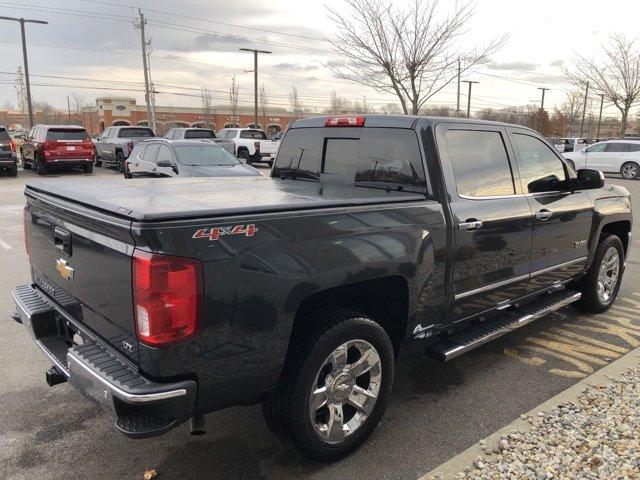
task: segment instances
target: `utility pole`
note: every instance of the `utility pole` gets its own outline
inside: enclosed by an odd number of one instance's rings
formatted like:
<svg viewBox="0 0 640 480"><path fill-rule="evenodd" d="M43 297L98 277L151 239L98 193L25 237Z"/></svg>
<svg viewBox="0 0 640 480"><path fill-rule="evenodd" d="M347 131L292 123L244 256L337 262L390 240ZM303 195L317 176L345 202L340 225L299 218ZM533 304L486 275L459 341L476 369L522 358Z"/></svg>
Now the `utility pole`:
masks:
<svg viewBox="0 0 640 480"><path fill-rule="evenodd" d="M471 81L465 80L464 83L468 83L468 93L467 112L467 118L470 118L471 95L472 88L472 84L479 83L478 81Z"/></svg>
<svg viewBox="0 0 640 480"><path fill-rule="evenodd" d="M28 110L29 120L29 127L32 127L34 123L34 117L31 96L29 74L27 52L26 44L25 23L48 24L47 21L1 16L0 15L0 20L5 20L16 21L20 23L24 67L26 90Z"/></svg>
<svg viewBox="0 0 640 480"><path fill-rule="evenodd" d="M586 88L584 98L583 109L581 121L580 133L579 137L581 138L583 137L584 129L584 125L586 110L588 96L589 88L589 83L587 80L586 84Z"/></svg>
<svg viewBox="0 0 640 480"><path fill-rule="evenodd" d="M68 113L68 123L70 126L71 122L71 118L70 103L70 97L68 96L65 98L67 99Z"/></svg>
<svg viewBox="0 0 640 480"><path fill-rule="evenodd" d="M541 104L539 118L539 122L538 131L541 131L543 126L544 105L545 97L545 92L551 89L543 87L538 87L538 89L542 91Z"/></svg>
<svg viewBox="0 0 640 480"><path fill-rule="evenodd" d="M139 24L135 27L140 29L141 35L142 54L145 86L145 100L147 111L147 126L151 127L155 131L155 119L153 114L152 116L152 109L151 104L152 102L150 89L149 70L147 55L147 44L145 36L145 30L146 20L140 8L139 10L139 18L140 16Z"/></svg>
<svg viewBox="0 0 640 480"><path fill-rule="evenodd" d="M458 64L457 83L457 101L456 116L460 116L460 109L461 79L461 63L459 58L458 60Z"/></svg>
<svg viewBox="0 0 640 480"><path fill-rule="evenodd" d="M601 100L600 103L599 114L598 121L596 138L599 139L600 137L601 122L602 118L603 104L604 98L604 94L599 94Z"/></svg>
<svg viewBox="0 0 640 480"><path fill-rule="evenodd" d="M238 49L241 51L253 52L254 56L254 71L253 69L254 77L254 128L258 128L258 54L261 53L267 54L271 54L273 52L262 50L243 48Z"/></svg>

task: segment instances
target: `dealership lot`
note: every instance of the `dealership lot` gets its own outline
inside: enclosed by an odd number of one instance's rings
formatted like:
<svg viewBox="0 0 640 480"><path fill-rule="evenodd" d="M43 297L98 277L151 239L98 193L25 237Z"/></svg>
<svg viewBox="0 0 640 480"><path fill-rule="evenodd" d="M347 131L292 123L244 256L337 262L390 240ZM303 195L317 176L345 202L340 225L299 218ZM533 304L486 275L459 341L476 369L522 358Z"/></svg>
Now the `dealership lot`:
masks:
<svg viewBox="0 0 640 480"><path fill-rule="evenodd" d="M146 468L155 468L163 478L416 478L525 412L640 344L640 293L636 286L640 277L640 258L636 255L640 242L636 235L619 300L612 310L603 315L582 315L569 307L444 365L429 360L417 349L406 349L401 360L389 409L376 434L359 452L333 465L314 464L276 442L266 429L258 406L236 408L208 415L208 434L191 438L185 425L164 436L144 441L131 441L116 432L109 417L66 384L50 389L44 382L44 372L49 366L33 345L24 329L9 319L10 292L14 285L28 281L28 268L22 244L21 210L23 202L22 191L26 181L36 180L34 173L20 171L17 179L0 178L0 265L4 266L0 286L0 327L3 339L0 356L4 371L0 401L2 428L0 435L0 478L139 478ZM613 177L607 181L625 186L631 191L636 209L640 206L640 183ZM114 190L124 179L112 170L96 169L94 176L113 183ZM81 181L90 175L79 173L59 173L44 181L73 178Z"/></svg>

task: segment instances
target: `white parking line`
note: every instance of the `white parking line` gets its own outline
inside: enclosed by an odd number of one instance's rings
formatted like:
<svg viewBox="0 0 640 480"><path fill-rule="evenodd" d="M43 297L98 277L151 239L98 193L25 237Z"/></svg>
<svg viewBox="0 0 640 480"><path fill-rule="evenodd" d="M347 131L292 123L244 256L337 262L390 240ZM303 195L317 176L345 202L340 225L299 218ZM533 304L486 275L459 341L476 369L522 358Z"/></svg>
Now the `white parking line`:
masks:
<svg viewBox="0 0 640 480"><path fill-rule="evenodd" d="M13 248L10 245L0 238L0 247L1 247L7 250L11 250Z"/></svg>

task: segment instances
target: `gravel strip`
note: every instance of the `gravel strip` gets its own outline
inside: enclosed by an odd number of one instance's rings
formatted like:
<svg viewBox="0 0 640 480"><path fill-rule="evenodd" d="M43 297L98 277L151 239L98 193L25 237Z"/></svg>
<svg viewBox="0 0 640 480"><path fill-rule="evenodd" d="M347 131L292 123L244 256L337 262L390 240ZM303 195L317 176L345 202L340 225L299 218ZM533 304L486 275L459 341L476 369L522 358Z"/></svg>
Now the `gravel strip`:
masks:
<svg viewBox="0 0 640 480"><path fill-rule="evenodd" d="M472 465L456 475L456 479L531 479L535 480L552 479L640 479L640 366L625 371L608 385L591 385L580 394L575 401L559 405L548 412L538 412L536 416L521 416L531 425L529 430L514 431L502 437L498 444L490 446L480 442L485 455L477 458ZM434 476L426 480L434 480L442 477Z"/></svg>

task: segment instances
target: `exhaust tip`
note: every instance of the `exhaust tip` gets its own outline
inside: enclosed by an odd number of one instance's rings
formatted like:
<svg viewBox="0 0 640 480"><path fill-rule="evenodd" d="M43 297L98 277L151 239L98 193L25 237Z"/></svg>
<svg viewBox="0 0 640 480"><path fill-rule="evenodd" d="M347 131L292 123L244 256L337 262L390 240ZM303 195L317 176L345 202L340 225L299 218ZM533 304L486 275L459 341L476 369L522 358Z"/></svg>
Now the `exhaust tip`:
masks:
<svg viewBox="0 0 640 480"><path fill-rule="evenodd" d="M204 415L198 415L190 418L190 423L191 435L198 436L204 435L206 432L206 423Z"/></svg>
<svg viewBox="0 0 640 480"><path fill-rule="evenodd" d="M45 376L47 384L51 387L55 386L55 385L67 382L67 377L63 374L53 365L48 371L47 369Z"/></svg>

